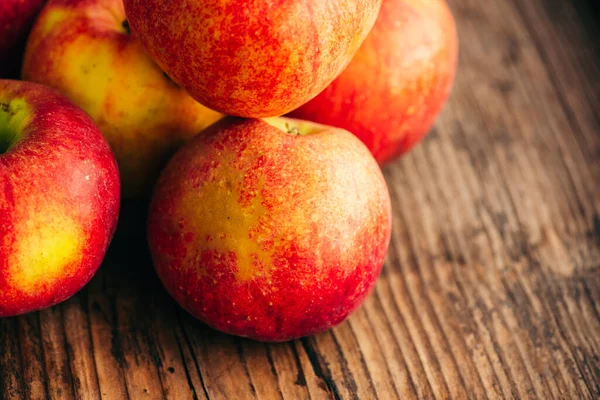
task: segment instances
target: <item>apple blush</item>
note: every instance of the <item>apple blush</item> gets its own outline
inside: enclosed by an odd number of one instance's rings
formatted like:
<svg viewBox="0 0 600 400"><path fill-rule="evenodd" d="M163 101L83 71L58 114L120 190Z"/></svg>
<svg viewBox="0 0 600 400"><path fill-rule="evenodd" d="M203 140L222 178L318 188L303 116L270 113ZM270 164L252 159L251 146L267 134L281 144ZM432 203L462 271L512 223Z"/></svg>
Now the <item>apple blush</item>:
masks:
<svg viewBox="0 0 600 400"><path fill-rule="evenodd" d="M119 209L120 183L116 162L106 141L88 116L65 98L47 87L27 82L0 80L0 317L13 316L49 307L65 300L80 290L92 277L100 265L116 227Z"/></svg>
<svg viewBox="0 0 600 400"><path fill-rule="evenodd" d="M388 189L378 165L366 147L352 134L341 129L285 118L262 120L229 117L213 125L178 151L161 174L150 205L148 232L149 245L156 270L167 290L182 307L207 324L223 332L263 341L285 341L326 330L340 323L364 301L380 273L389 244L391 227L391 209Z"/></svg>

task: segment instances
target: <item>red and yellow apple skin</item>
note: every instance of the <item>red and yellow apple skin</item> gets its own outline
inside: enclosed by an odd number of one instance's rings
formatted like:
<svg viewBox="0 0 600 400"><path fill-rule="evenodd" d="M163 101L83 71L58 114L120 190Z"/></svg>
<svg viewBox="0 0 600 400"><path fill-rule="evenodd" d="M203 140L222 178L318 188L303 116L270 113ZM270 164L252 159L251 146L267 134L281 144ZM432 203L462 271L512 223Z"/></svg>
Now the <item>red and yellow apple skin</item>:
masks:
<svg viewBox="0 0 600 400"><path fill-rule="evenodd" d="M40 15L29 38L22 73L24 79L48 85L58 90L86 111L94 120L109 142L116 156L121 173L123 196L128 197L137 197L149 195L162 167L179 146L222 117L222 115L201 105L168 78L146 54L136 38L129 33L122 0L50 0Z"/></svg>
<svg viewBox="0 0 600 400"><path fill-rule="evenodd" d="M381 11L373 29L346 70L329 86L315 98L289 115L295 117L344 128L355 134L366 144L381 165L408 151L427 134L450 94L456 70L458 50L458 40L454 19L445 0L383 0Z"/></svg>
<svg viewBox="0 0 600 400"><path fill-rule="evenodd" d="M131 26L148 52L168 74L202 104L226 114L247 117L270 117L284 114L298 107L319 93L346 67L374 24L382 0L305 0L283 1L211 0L125 0L125 8Z"/></svg>
<svg viewBox="0 0 600 400"><path fill-rule="evenodd" d="M372 288L381 270L389 244L391 225L391 207L386 183L376 162L365 146L353 135L343 130L289 119L276 118L269 121L231 118L218 122L178 151L161 175L150 206L148 233L150 249L158 275L174 299L194 316L220 331L263 341L284 341L322 331L337 325L359 306Z"/></svg>
<svg viewBox="0 0 600 400"><path fill-rule="evenodd" d="M27 37L37 15L45 2L45 0L2 0L0 3L0 78L15 78L18 76Z"/></svg>
<svg viewBox="0 0 600 400"><path fill-rule="evenodd" d="M92 121L83 111L49 88L28 82L0 80L0 317L13 316L52 306L72 296L90 280L100 265L115 229L119 212L120 184L116 162L107 143Z"/></svg>

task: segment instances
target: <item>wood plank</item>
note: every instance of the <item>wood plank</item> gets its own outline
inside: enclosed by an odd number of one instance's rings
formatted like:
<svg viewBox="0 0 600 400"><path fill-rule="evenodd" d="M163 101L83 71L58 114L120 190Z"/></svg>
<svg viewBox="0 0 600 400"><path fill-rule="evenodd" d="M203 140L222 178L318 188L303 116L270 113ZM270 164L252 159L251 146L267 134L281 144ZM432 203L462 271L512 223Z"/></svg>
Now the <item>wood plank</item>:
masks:
<svg viewBox="0 0 600 400"><path fill-rule="evenodd" d="M257 398L255 385L248 371L248 367L245 361L241 346L242 339L237 339L230 336L218 334L186 314L182 318L184 331L188 338L201 375L205 383L206 393L210 399L223 399L236 398L241 400Z"/></svg>
<svg viewBox="0 0 600 400"><path fill-rule="evenodd" d="M87 311L82 304L86 304L86 296L83 294L67 301L62 307L63 323L65 334L66 345L70 361L70 368L73 378L73 387L75 394L75 398L83 400L100 400L101 398L97 372L96 369Z"/></svg>
<svg viewBox="0 0 600 400"><path fill-rule="evenodd" d="M181 335L176 305L161 288L158 292L159 283L156 282L157 292L162 294L156 303L152 305L150 333L153 338L158 360L158 371L163 389L164 397L178 399L203 399L207 398L203 390L200 378L194 368L193 361L186 361L182 348Z"/></svg>
<svg viewBox="0 0 600 400"><path fill-rule="evenodd" d="M317 377L312 370L308 357L304 354L304 365L299 355L294 343L282 343L267 346L266 349L268 358L277 377L282 396L285 400L290 398L307 399L309 398L314 400L331 398L330 392L327 392L325 383Z"/></svg>
<svg viewBox="0 0 600 400"><path fill-rule="evenodd" d="M548 249L555 253L562 240L567 241L572 232L565 232L557 242L556 227L540 226L540 222L565 219L566 211L570 222L585 219L586 214L572 215L573 206L564 207L564 203L557 207L544 210L545 214L540 214L540 209L557 197L553 193L571 193L571 187L560 188L557 183L569 182L563 178L543 177L547 173L564 173L562 168L551 169L547 166L564 164L563 158L565 150L559 147L556 152L544 153L543 157L553 156L552 162L537 164L541 156L522 138L525 133L531 134L530 143L548 144L546 132L557 134L555 146L564 146L572 144L560 141L565 139L557 133L568 132L570 127L565 126L566 116L556 111L561 109L555 104L549 106L542 103L551 103L560 93L550 97L541 95L535 98L543 100L534 107L529 106L522 112L516 112L514 106L528 105L529 99L526 93L547 90L547 81L538 78L544 74L544 66L535 53L535 47L515 50L518 43L526 43L525 30L517 25L501 29L494 26L477 34L475 27L490 21L509 23L519 19L512 7L487 7L482 7L474 2L461 2L462 15L467 15L466 19L479 18L478 23L465 22L459 25L464 31L471 25L474 29L465 34L478 39L470 41L473 46L463 51L463 59L469 57L465 64L482 66L477 69L463 70L463 76L473 88L473 99L466 98L459 108L463 110L476 110L475 115L462 114L457 120L464 121L468 118L480 118L479 126L470 130L475 134L465 137L464 143L473 164L480 163L483 171L478 171L483 187L493 193L485 204L486 208L497 208L490 213L491 223L500 226L497 233L501 242L497 247L508 247L509 260L523 263L525 267L540 268L535 275L526 276L520 281L524 291L542 291L540 298L533 298L532 306L541 306L546 302L546 313L553 317L558 326L554 326L560 335L565 328L557 324L570 318L574 314L555 315L561 311L561 303L556 304L553 300L561 289L559 281L547 277L547 273L572 274L571 260L557 257L554 253L543 261L553 263L545 266L539 259L542 255L535 254ZM510 75L520 77L519 84L526 87L527 91L516 92L519 88L513 88L510 97L506 99L505 85L499 94L489 89L494 87L492 79L500 80L505 79L505 71L497 71L493 68L503 59L511 60ZM597 207L598 196L592 196L597 190L598 176L583 182L585 192L574 199L572 195L565 202L572 201L577 204L594 199ZM480 141L481 133L493 131L494 126L500 127L503 140L510 144L509 150L502 143L494 143L494 135L487 140L495 146L484 158L480 154L487 151L486 143ZM542 188L535 188L540 178L549 179L552 185L548 193L540 194ZM547 386L538 385L536 389L543 394L557 390L549 380ZM597 252L597 246L589 242L582 244L578 237L578 248ZM582 237L589 236L589 228L592 218L588 218L579 232ZM502 43L503 38L507 41L506 50L497 51L497 47L489 47L488 43ZM550 349L535 349L540 357L550 357ZM528 183L522 172L536 172L535 178ZM515 53L522 53L521 64L514 65ZM495 154L498 158L498 165L490 165L489 159ZM509 227L518 234L512 239L506 234ZM469 131L458 123L456 127L467 135ZM514 162L524 162L517 169L510 168ZM547 110L555 110L542 116L535 115ZM551 284L555 284L552 292L544 289ZM512 209L514 215L505 212L503 216L499 212ZM559 253L568 254L569 250L558 248ZM516 316L529 318L521 323L529 323L530 315ZM496 207L492 201L506 201ZM532 325L529 330L538 331L538 327ZM454 97L454 104L464 100ZM511 121L511 115L522 120ZM577 152L578 148L574 147L567 150ZM540 237L541 244L532 241ZM510 138L512 131L517 133L514 138ZM470 91L464 90L462 94L468 95ZM587 335L594 336L593 331L589 331ZM559 368L567 365L559 362ZM489 20L483 19L487 12ZM506 127L515 127L518 129L506 129ZM579 162L584 168L586 162ZM590 263L591 268L598 264ZM596 134L596 146L599 141ZM505 193L499 191L504 187ZM569 359L567 364L575 360ZM487 161L482 165L481 160Z"/></svg>
<svg viewBox="0 0 600 400"><path fill-rule="evenodd" d="M69 400L75 398L73 378L70 366L69 354L67 349L64 326L62 323L61 308L59 306L47 309L40 312L40 329L42 333L42 344L45 363L46 377L46 381L48 392L48 397L52 399L57 398ZM29 360L22 358L20 362L25 363Z"/></svg>
<svg viewBox="0 0 600 400"><path fill-rule="evenodd" d="M279 384L277 373L267 350L269 345L256 343L248 341L242 341L239 350L243 356L250 379L253 382L257 398L279 399L284 400L283 392Z"/></svg>
<svg viewBox="0 0 600 400"><path fill-rule="evenodd" d="M28 399L47 399L47 389L45 379L45 370L42 346L40 336L40 330L39 315L36 313L32 313L18 318L20 352L21 360L27 360L22 363L23 375L23 382L25 385L25 397Z"/></svg>
<svg viewBox="0 0 600 400"><path fill-rule="evenodd" d="M23 377L21 365L21 359L19 347L20 341L18 331L17 319L14 318L10 319L0 319L0 393L4 398L17 399L24 399L25 391L25 385L23 381Z"/></svg>
<svg viewBox="0 0 600 400"><path fill-rule="evenodd" d="M124 365L120 343L117 337L117 326L115 312L116 302L114 298L114 292L111 287L108 277L110 271L106 271L110 257L97 275L88 286L87 304L91 341L93 348L96 372L100 390L100 394L103 399L129 399L127 388L124 377Z"/></svg>
<svg viewBox="0 0 600 400"><path fill-rule="evenodd" d="M111 356L116 359L121 368L126 388L127 396L132 399L160 399L165 397L165 390L160 376L167 376L169 366L163 364L151 330L157 314L156 309L166 299L153 271L145 242L145 215L146 205L138 202L129 202L123 209L124 216L120 223L121 227L107 260L110 264L112 274L106 276L104 284L110 290L111 314L113 326L111 333ZM188 397L192 396L188 389Z"/></svg>

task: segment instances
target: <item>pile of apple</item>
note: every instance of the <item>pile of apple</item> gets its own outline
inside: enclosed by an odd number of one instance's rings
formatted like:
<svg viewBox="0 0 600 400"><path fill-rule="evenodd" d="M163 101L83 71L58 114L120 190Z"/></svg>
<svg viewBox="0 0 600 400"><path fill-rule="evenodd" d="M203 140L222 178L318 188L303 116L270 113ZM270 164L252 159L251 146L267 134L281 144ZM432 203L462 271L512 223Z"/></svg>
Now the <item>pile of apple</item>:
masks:
<svg viewBox="0 0 600 400"><path fill-rule="evenodd" d="M281 341L312 334L337 325L362 303L379 276L390 241L391 213L389 194L380 166L407 151L425 136L449 95L456 69L457 39L454 21L444 0L123 0L3 0L0 4L0 78L12 77L20 69L22 80L0 80L0 317L17 315L54 305L72 296L90 280L101 263L116 227L121 197L151 197L147 233L154 266L167 291L186 310L209 325L224 332L266 341Z"/></svg>

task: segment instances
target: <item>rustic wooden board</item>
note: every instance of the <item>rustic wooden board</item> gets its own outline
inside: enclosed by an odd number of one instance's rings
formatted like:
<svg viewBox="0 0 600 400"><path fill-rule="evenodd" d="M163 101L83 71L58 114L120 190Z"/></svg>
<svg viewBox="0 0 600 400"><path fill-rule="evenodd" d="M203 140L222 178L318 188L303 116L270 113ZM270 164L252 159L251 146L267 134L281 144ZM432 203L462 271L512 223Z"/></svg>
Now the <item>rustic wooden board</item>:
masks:
<svg viewBox="0 0 600 400"><path fill-rule="evenodd" d="M177 307L161 287L151 267L143 233L144 204L125 204L120 230L100 272L82 293L59 307L16 318L0 320L0 396L9 399L160 399L182 399L459 398L596 399L600 397L600 22L594 0L449 0L459 27L461 42L460 70L451 100L430 137L410 154L385 170L394 204L393 240L384 272L372 296L347 322L330 332L288 343L268 345L222 335L205 327Z"/></svg>

